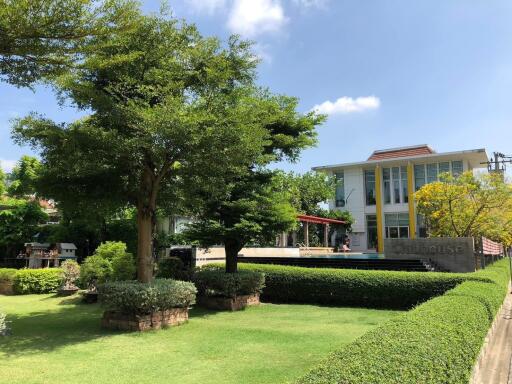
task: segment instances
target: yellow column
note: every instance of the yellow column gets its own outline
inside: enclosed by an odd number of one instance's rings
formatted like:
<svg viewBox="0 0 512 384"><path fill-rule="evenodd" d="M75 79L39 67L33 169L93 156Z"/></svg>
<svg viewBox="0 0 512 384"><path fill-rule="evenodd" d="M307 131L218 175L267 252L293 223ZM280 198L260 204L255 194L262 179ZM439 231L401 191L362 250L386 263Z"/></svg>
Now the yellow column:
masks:
<svg viewBox="0 0 512 384"><path fill-rule="evenodd" d="M408 163L407 168L407 173L408 195L409 221L409 237L412 239L416 238L416 217L415 213L414 194L414 182L413 167L412 163Z"/></svg>
<svg viewBox="0 0 512 384"><path fill-rule="evenodd" d="M382 178L381 173L381 168L378 164L375 169L375 177L376 199L376 209L378 240L378 252L384 252L383 225L383 220L382 197L382 191L381 182Z"/></svg>

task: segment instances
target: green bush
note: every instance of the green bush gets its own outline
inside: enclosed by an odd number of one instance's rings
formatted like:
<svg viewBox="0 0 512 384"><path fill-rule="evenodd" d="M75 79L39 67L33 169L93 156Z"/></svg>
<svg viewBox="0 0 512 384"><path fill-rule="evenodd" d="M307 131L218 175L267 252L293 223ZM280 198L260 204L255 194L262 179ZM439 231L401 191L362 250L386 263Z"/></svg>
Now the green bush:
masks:
<svg viewBox="0 0 512 384"><path fill-rule="evenodd" d="M125 243L112 241L108 241L100 244L95 250L94 255L98 256L105 259L112 261L117 257L123 256L127 251L127 247Z"/></svg>
<svg viewBox="0 0 512 384"><path fill-rule="evenodd" d="M265 285L265 276L263 273L249 270L241 270L236 273L227 273L221 268L214 268L210 267L199 270L195 273L193 279L200 295L211 296L234 297L240 295L247 295L260 293Z"/></svg>
<svg viewBox="0 0 512 384"><path fill-rule="evenodd" d="M125 252L114 256L111 262L112 268L112 280L117 281L127 280L131 280L135 278L136 270L135 260L133 254Z"/></svg>
<svg viewBox="0 0 512 384"><path fill-rule="evenodd" d="M18 270L17 269L9 268L0 268L0 281L7 281L11 282L13 281Z"/></svg>
<svg viewBox="0 0 512 384"><path fill-rule="evenodd" d="M135 260L132 254L126 252L126 245L121 242L107 242L101 244L96 250L93 256L89 256L82 265L80 279L82 287L93 289L99 284L109 281L114 281L131 280L135 278L136 269Z"/></svg>
<svg viewBox="0 0 512 384"><path fill-rule="evenodd" d="M170 257L162 259L158 262L157 277L162 278L169 278L171 279L188 281L192 279L193 270L187 268L181 259L177 257Z"/></svg>
<svg viewBox="0 0 512 384"><path fill-rule="evenodd" d="M407 272L309 268L288 266L252 264L241 264L238 268L242 271L257 271L265 274L265 287L262 293L262 300L279 303L299 303L377 308L400 309L408 309L433 297L442 294L469 278L467 274Z"/></svg>
<svg viewBox="0 0 512 384"><path fill-rule="evenodd" d="M80 285L84 288L93 289L99 284L105 283L112 275L113 272L111 262L99 256L93 255L94 256L89 256L81 266L80 273Z"/></svg>
<svg viewBox="0 0 512 384"><path fill-rule="evenodd" d="M296 384L322 384L333 383L356 384L378 383L383 384L408 383L439 384L468 384L471 372L487 333L507 292L509 279L508 260L502 260L482 271L470 275L468 280L442 295L431 300L371 331L352 343L333 353L323 362L299 380Z"/></svg>
<svg viewBox="0 0 512 384"><path fill-rule="evenodd" d="M63 271L59 268L48 268L46 269L22 269L17 271L14 280L13 288L15 293L20 294L34 294L55 292L59 289L63 282Z"/></svg>
<svg viewBox="0 0 512 384"><path fill-rule="evenodd" d="M136 314L140 315L149 314L155 311L176 308L184 308L194 304L197 291L195 287L192 283L167 279L157 279L150 283L141 283L134 281L125 281L105 283L99 286L98 290L101 302L107 309L121 312L129 314Z"/></svg>

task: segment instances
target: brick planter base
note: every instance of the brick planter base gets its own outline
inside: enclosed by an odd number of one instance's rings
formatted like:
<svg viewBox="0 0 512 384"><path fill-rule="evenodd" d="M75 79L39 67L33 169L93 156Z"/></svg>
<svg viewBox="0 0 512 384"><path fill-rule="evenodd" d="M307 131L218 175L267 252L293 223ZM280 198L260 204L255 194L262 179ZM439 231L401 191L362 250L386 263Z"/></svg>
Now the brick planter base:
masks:
<svg viewBox="0 0 512 384"><path fill-rule="evenodd" d="M11 281L0 281L0 294L8 295L12 295L14 294L13 287L13 282Z"/></svg>
<svg viewBox="0 0 512 384"><path fill-rule="evenodd" d="M105 311L101 323L103 328L118 330L139 331L143 331L182 324L188 320L188 308L174 308L169 310L155 312L149 315L139 315L125 314L113 311Z"/></svg>
<svg viewBox="0 0 512 384"><path fill-rule="evenodd" d="M252 295L246 295L236 296L235 298L217 297L198 297L198 305L202 306L209 309L224 310L236 311L243 309L248 306L260 304L259 294L254 294Z"/></svg>

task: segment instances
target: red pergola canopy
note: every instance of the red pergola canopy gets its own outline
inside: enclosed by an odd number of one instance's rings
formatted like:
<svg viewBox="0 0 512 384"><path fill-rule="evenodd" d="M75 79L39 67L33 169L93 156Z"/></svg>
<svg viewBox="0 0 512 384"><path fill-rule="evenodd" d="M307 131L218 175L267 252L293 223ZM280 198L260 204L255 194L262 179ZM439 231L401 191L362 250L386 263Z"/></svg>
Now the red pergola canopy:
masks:
<svg viewBox="0 0 512 384"><path fill-rule="evenodd" d="M307 215L298 215L297 217L299 221L304 222L319 224L347 224L347 222L345 221L339 220L320 217Z"/></svg>

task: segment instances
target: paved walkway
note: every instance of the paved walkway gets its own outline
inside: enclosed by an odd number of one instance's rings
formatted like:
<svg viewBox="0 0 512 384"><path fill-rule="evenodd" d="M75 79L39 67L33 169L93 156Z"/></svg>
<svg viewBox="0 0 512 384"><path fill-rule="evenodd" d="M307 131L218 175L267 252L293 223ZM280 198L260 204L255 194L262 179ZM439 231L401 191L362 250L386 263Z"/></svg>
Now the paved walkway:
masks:
<svg viewBox="0 0 512 384"><path fill-rule="evenodd" d="M494 332L491 338L485 354L481 363L480 368L474 378L473 384L512 384L512 294L508 293L505 302Z"/></svg>

